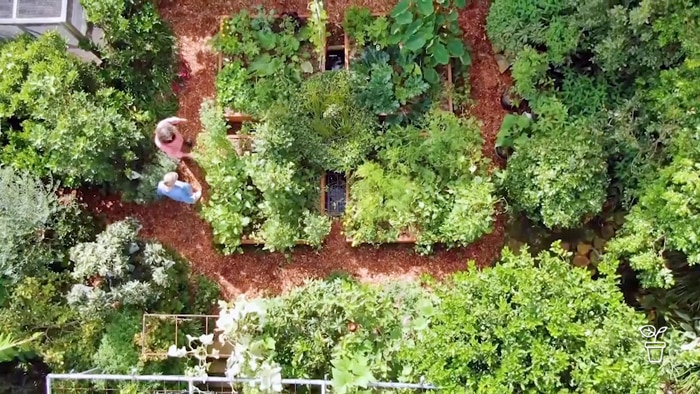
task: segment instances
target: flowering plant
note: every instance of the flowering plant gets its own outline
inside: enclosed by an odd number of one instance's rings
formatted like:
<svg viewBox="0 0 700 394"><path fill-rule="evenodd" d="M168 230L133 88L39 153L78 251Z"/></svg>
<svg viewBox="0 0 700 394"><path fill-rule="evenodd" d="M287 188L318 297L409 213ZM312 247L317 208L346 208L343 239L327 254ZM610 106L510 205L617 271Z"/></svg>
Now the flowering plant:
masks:
<svg viewBox="0 0 700 394"><path fill-rule="evenodd" d="M273 359L272 355L276 345L272 338L261 336L265 323L266 311L264 300L247 301L242 294L234 303L219 301L220 311L214 332L197 337L187 336L188 345L179 348L175 345L171 345L168 352L169 357L181 357L192 356L197 360L197 364L185 370L188 376L204 377L208 376L207 371L211 364L210 359L217 359L226 356L226 376L232 380L239 378L253 379L249 382L250 387L259 389L263 393L282 392L281 377L281 368Z"/></svg>

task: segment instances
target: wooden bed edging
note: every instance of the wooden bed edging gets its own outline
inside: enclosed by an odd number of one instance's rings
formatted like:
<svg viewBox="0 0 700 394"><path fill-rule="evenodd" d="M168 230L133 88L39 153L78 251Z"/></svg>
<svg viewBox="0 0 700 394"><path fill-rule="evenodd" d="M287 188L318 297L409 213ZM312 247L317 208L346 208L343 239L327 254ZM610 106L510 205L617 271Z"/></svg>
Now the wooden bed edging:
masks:
<svg viewBox="0 0 700 394"><path fill-rule="evenodd" d="M393 241L389 241L381 242L383 244L415 244L417 240L418 239L414 236L410 235L400 235L397 239ZM350 237L345 237L346 243L349 243L351 244L355 241ZM361 245L370 244L372 243L362 242Z"/></svg>
<svg viewBox="0 0 700 394"><path fill-rule="evenodd" d="M265 242L261 240L251 239L247 238L245 239L241 239L240 242L241 245L251 245L256 246L261 245L265 245ZM298 240L294 242L297 245L309 245L307 241Z"/></svg>

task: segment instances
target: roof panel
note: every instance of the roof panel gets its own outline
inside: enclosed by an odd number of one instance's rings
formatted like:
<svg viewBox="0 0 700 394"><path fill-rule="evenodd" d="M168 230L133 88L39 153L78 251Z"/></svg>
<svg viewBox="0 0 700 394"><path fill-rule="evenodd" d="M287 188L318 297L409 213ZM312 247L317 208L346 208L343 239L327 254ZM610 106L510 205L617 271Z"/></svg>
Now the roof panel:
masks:
<svg viewBox="0 0 700 394"><path fill-rule="evenodd" d="M18 2L18 8L17 17L18 19L33 18L50 18L61 17L62 4L63 0L14 0Z"/></svg>
<svg viewBox="0 0 700 394"><path fill-rule="evenodd" d="M13 0L0 0L0 18L12 18L13 2Z"/></svg>

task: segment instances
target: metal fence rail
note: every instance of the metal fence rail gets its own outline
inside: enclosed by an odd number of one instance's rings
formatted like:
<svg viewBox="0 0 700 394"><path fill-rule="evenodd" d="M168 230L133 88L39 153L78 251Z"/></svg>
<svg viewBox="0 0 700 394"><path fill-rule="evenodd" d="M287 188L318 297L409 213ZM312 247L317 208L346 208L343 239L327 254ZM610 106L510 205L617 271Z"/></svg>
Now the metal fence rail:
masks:
<svg viewBox="0 0 700 394"><path fill-rule="evenodd" d="M68 373L64 374L50 374L46 376L46 394L61 394L71 392L96 392L86 388L73 388L69 389L57 383L70 381L99 382L145 382L169 384L172 389L152 389L151 393L186 393L190 394L199 393L232 393L230 386L226 389L226 384L240 384L258 382L260 379L238 378L232 379L217 376L201 377L193 377L181 375L124 375L77 373ZM389 390L433 390L437 388L427 383L374 382L369 384L369 388ZM286 387L294 386L316 387L321 394L327 394L333 385L331 380L319 379L282 379L282 385ZM206 385L205 390L200 387ZM106 388L104 392L110 392ZM290 391L286 392L296 392L296 390Z"/></svg>

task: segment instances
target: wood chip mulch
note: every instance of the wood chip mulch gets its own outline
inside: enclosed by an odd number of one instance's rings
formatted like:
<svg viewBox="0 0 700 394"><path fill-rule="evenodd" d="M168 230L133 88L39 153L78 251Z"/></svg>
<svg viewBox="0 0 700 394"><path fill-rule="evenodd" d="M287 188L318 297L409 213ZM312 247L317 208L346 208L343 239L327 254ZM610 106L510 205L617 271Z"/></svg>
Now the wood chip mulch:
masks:
<svg viewBox="0 0 700 394"><path fill-rule="evenodd" d="M138 218L143 225L141 235L175 250L192 263L193 269L218 282L227 297L245 293L252 295L277 294L312 278L322 278L334 272L345 271L366 282L414 280L425 272L440 277L465 268L467 260L474 259L479 267L490 265L497 259L504 242L504 215L497 215L495 230L468 247L449 250L438 250L431 256L419 256L410 245L386 245L379 248L368 246L353 248L345 242L339 222L334 223L333 230L320 251L303 248L296 249L289 261L281 254L271 254L251 247L242 254L223 256L213 245L210 225L198 217L197 208L167 200L143 206L121 202L118 196L101 196L97 191L81 191L80 198L92 212L111 222L130 216ZM171 25L178 39L181 56L186 62L187 77L178 91L179 109L177 115L190 120L180 128L184 135L195 140L200 128L198 113L202 100L215 96L216 57L207 44L218 28L220 18L246 6L246 2L217 0L160 0L159 7L161 14ZM505 112L500 107L501 91L511 83L506 76L499 74L484 27L489 5L488 0L475 0L460 16L460 22L465 32L465 41L472 47L471 94L476 103L471 112L482 121L485 144L484 153L495 160L493 144ZM183 178L203 186L205 199L207 190L202 171L191 161L186 161L180 167ZM263 7L286 11L305 12L307 1L290 1L262 1ZM330 19L338 22L349 1L326 1L325 5ZM396 0L352 1L352 3L370 7L375 11L389 11Z"/></svg>

